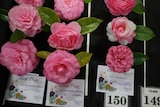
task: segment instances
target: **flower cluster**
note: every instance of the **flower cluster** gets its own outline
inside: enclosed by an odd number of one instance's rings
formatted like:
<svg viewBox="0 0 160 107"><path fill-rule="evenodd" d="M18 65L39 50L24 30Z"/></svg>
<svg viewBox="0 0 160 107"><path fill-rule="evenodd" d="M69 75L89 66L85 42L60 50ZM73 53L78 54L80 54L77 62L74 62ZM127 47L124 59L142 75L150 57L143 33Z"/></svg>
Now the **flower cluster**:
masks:
<svg viewBox="0 0 160 107"><path fill-rule="evenodd" d="M153 36L154 38L154 33L149 28L141 25L138 25L134 24L134 22L128 19L127 16L131 11L133 11L137 13L143 13L144 11L144 7L141 1L142 0L104 0L104 2L112 15L116 16L117 17L113 18L111 22L109 22L106 28L107 33L106 34L108 38L111 42L117 42L121 45L110 47L106 56L106 63L109 68L113 71L116 72L121 73L129 71L132 66L136 63L135 58L136 60L136 56L141 56L139 60L139 62L143 63L142 62L147 60L148 58L147 56L142 54L143 53L133 53L131 49L127 46L125 45L130 44L131 44L134 38L141 41L148 40L152 39ZM149 30L153 35L150 35L149 36L149 39L146 38L148 35L142 31ZM140 60L143 59L145 60Z"/></svg>
<svg viewBox="0 0 160 107"><path fill-rule="evenodd" d="M80 68L82 67L90 61L92 54L85 52L80 52L74 55L70 52L74 50L80 49L84 40L83 35L87 33L93 32L99 25L103 21L99 19L92 17L89 18L87 17L75 21L80 17L84 10L84 0L54 0L54 9L46 7L42 7L46 0L14 0L18 4L11 8L8 12L8 14L2 14L9 19L6 19L9 24L10 30L13 32L10 38L10 41L6 42L1 48L0 57L0 63L8 69L12 73L16 75L21 76L25 75L28 73L33 71L38 65L40 61L40 57L45 59L43 66L43 73L47 80L54 82L58 84L66 84L76 77L80 72ZM43 50L39 52L36 47L30 38L37 36L38 33L42 32L45 27L49 27L50 34L47 41L50 47L56 49L55 51L51 52ZM90 29L84 30L85 26L90 26ZM85 56L89 57L88 60L84 61L83 58L85 59ZM92 26L93 24L96 23L96 26ZM88 22L88 20L92 20L92 22Z"/></svg>
<svg viewBox="0 0 160 107"><path fill-rule="evenodd" d="M86 17L78 19L84 11L84 3L90 2L93 0L54 0L54 4L53 9L46 7L42 7L46 0L14 0L17 4L10 9L6 14L0 13L2 18L9 23L10 30L13 32L10 38L10 41L8 41L1 47L0 58L0 64L8 68L11 73L21 76L33 71L37 66L39 64L40 58L44 59L43 69L43 73L47 80L54 82L58 84L66 84L76 77L80 73L80 68L84 66L90 61L92 54L85 52L80 52L74 55L70 52L74 50L80 49L83 43L85 34L93 32L100 24L103 20L93 17ZM112 42L117 42L121 45L110 47L106 56L106 60L105 61L107 65L112 71L121 73L129 71L131 67L135 64L136 54L140 58L139 63L142 63L147 60L147 56L140 53L133 53L131 49L127 45L132 43L133 39L136 39L141 41L153 39L154 33L147 27L141 25L137 25L126 17L132 10L137 13L144 13L144 7L141 0L103 0L110 13L116 17L111 20L106 27L107 35L108 39ZM36 47L30 38L37 36L37 34L45 30L49 27L50 28L46 30L52 33L48 37L48 46L56 50L51 52L46 50L38 51ZM141 32L147 30L151 34L153 34L148 36L148 34L144 32ZM2 8L1 11L5 11ZM147 34L147 38L145 37Z"/></svg>

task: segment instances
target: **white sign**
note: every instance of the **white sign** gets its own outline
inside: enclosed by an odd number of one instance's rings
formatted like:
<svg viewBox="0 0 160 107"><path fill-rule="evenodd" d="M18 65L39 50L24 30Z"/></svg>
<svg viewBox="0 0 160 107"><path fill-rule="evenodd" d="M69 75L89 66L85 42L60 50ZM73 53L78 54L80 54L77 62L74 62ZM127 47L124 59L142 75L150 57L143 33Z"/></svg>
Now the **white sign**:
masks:
<svg viewBox="0 0 160 107"><path fill-rule="evenodd" d="M62 107L60 106L67 107L84 107L84 80L79 79L75 79L71 81L72 82L66 85L59 85L52 82L48 81L47 91L46 102L46 106L55 106Z"/></svg>
<svg viewBox="0 0 160 107"><path fill-rule="evenodd" d="M134 94L134 69L130 69L129 71L124 73L120 73L114 72L109 69L109 67L103 65L99 65L98 67L97 78L96 91L99 92L114 94L120 94L133 96Z"/></svg>
<svg viewBox="0 0 160 107"><path fill-rule="evenodd" d="M160 89L156 88L145 88L141 87L141 107L160 107Z"/></svg>
<svg viewBox="0 0 160 107"><path fill-rule="evenodd" d="M11 101L23 102L27 103L42 104L43 102L44 93L45 85L46 80L45 77L40 76L36 75L32 75L18 76L11 74L10 80L6 90L6 92L5 96L6 100Z"/></svg>

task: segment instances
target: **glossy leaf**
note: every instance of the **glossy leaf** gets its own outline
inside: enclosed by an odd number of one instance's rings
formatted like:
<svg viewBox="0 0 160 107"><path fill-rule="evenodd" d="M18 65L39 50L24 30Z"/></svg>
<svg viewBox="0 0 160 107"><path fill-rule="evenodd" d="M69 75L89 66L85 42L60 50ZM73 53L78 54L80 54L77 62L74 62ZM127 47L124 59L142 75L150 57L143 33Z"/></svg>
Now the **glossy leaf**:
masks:
<svg viewBox="0 0 160 107"><path fill-rule="evenodd" d="M90 60L92 56L92 53L82 52L80 52L75 55L77 57L78 61L79 62L81 67L84 67Z"/></svg>
<svg viewBox="0 0 160 107"><path fill-rule="evenodd" d="M137 25L136 31L136 35L134 39L142 41L146 41L151 40L154 36L155 38L155 35L153 31L149 28L142 25Z"/></svg>
<svg viewBox="0 0 160 107"><path fill-rule="evenodd" d="M136 0L136 5L133 9L134 12L138 14L143 14L144 11L145 13L145 8L141 0Z"/></svg>
<svg viewBox="0 0 160 107"><path fill-rule="evenodd" d="M90 33L97 29L97 28L100 24L102 21L102 20L97 18L91 17L86 17L82 18L76 21L81 25L82 30L81 28L81 34L83 35L89 33Z"/></svg>
<svg viewBox="0 0 160 107"><path fill-rule="evenodd" d="M84 3L88 3L92 1L93 0L84 0Z"/></svg>
<svg viewBox="0 0 160 107"><path fill-rule="evenodd" d="M16 29L12 34L10 38L10 42L15 43L20 40L25 38L26 37L24 33L21 31Z"/></svg>
<svg viewBox="0 0 160 107"><path fill-rule="evenodd" d="M60 22L60 18L59 17L56 13L55 11L54 13L54 10L50 8L46 7L39 7L37 8L41 18L46 24L50 26L55 22Z"/></svg>
<svg viewBox="0 0 160 107"><path fill-rule="evenodd" d="M0 20L5 21L3 22L8 22L8 11L4 9L0 9Z"/></svg>
<svg viewBox="0 0 160 107"><path fill-rule="evenodd" d="M134 52L134 65L138 65L143 64L143 62L148 60L150 58L148 56L143 54L143 53L138 52Z"/></svg>
<svg viewBox="0 0 160 107"><path fill-rule="evenodd" d="M41 58L46 59L47 57L50 53L49 51L39 51L39 53L38 51L36 55Z"/></svg>

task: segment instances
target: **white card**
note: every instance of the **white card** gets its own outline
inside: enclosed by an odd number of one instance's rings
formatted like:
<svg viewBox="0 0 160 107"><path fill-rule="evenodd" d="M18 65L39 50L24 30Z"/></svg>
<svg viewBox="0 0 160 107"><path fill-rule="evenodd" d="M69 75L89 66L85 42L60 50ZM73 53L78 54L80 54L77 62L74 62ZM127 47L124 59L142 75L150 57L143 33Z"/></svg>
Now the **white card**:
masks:
<svg viewBox="0 0 160 107"><path fill-rule="evenodd" d="M10 80L8 86L6 90L6 100L11 101L23 102L27 103L42 104L43 102L44 93L45 85L46 78L45 77L37 76L26 75L24 76L20 76L12 75L11 73Z"/></svg>
<svg viewBox="0 0 160 107"><path fill-rule="evenodd" d="M116 94L105 94L104 99L104 107L128 107L128 96L124 95Z"/></svg>
<svg viewBox="0 0 160 107"><path fill-rule="evenodd" d="M109 67L102 65L98 65L97 79L96 90L98 92L108 93L115 94L122 94L132 96L134 95L134 69L130 69L128 72L122 73L117 73L110 70Z"/></svg>
<svg viewBox="0 0 160 107"><path fill-rule="evenodd" d="M156 88L145 88L141 87L141 101L140 101L141 103L141 107L160 107L160 89Z"/></svg>
<svg viewBox="0 0 160 107"><path fill-rule="evenodd" d="M66 85L58 85L52 82L48 81L47 91L46 102L46 106L54 106L58 107L56 106L71 107L84 107L84 80L76 79L75 79L71 81L72 82Z"/></svg>

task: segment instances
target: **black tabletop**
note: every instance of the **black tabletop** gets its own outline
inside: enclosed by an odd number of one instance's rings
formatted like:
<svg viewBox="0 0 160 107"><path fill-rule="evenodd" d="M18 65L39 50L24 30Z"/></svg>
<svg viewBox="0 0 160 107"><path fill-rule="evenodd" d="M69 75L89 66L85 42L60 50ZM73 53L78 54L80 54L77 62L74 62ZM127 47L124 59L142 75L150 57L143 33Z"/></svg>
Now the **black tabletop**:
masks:
<svg viewBox="0 0 160 107"><path fill-rule="evenodd" d="M109 22L115 17L109 13L109 11L105 5L103 0L92 0L91 7L91 16L96 17L103 20L103 21L100 25L95 31L90 34L90 52L94 54L89 64L89 77L88 96L85 96L84 102L85 101L84 107L103 107L104 105L104 95L105 94L96 92L96 85L97 67L98 65L103 64L105 65L105 60L104 60L109 47L114 45L118 45L118 43L110 42L107 37L106 34L106 27ZM158 0L145 0L146 4L145 5L146 13L145 11L146 19L146 26L150 27L154 32L156 36L151 40L146 42L146 52L150 59L147 62L147 77L146 86L149 86L160 87L160 82L159 84L160 78L159 66L160 64L160 30L160 22L159 18L160 8L159 9L160 1ZM129 107L140 107L139 102L140 104L140 98L139 87L144 85L144 68L143 63L142 65L134 66L135 72L135 77L134 96L129 97ZM8 79L9 73L9 72L6 68L1 65L0 66L0 104L2 104L6 87ZM47 37L46 37L42 35L46 35L47 32L42 32L32 39L39 50L52 50L48 45L47 41ZM7 41L8 41L11 34L11 32L8 26L8 23L0 21L0 47ZM23 103L13 102L6 101L5 106L28 107L45 107L45 102L41 105ZM143 25L144 22L143 15L140 15L133 12L132 12L127 15L128 18L138 25ZM144 43L140 41L134 40L133 40L132 44L127 45L134 51L140 52L144 52ZM8 10L13 6L16 4L13 0L1 0L0 4L0 8L6 9ZM42 59L40 63L38 66L33 72L38 73L41 75L43 75L42 71L43 67L42 69L43 60ZM84 79L85 77L85 67L82 67L80 73L76 78ZM45 2L44 6L50 7L53 8L54 0L45 0ZM87 17L88 13L88 4L85 4L85 9L81 17ZM84 42L80 50L77 50L79 51L83 50L84 52L86 49L86 42ZM85 37L84 35L85 39L84 41L86 41L86 35ZM73 51L76 53L78 51Z"/></svg>

